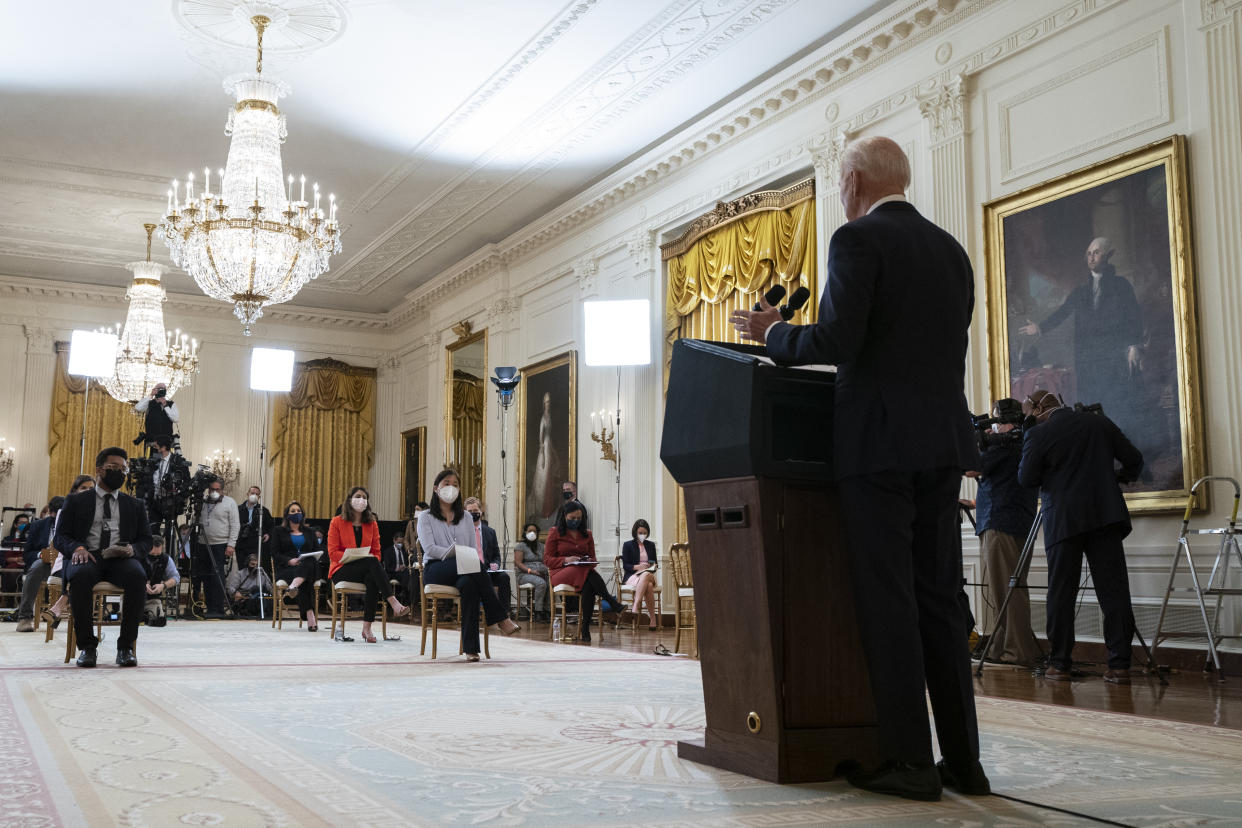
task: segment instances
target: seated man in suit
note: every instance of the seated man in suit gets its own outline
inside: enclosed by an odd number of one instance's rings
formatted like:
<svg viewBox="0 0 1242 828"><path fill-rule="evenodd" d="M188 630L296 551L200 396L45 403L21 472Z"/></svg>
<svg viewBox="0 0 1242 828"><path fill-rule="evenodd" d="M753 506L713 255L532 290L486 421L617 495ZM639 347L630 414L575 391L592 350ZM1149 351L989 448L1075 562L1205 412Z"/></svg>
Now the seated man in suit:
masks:
<svg viewBox="0 0 1242 828"><path fill-rule="evenodd" d="M147 513L142 502L120 491L128 473L128 456L124 449L109 446L98 453L96 460L96 486L93 490L81 491L67 498L58 523L54 543L66 560L65 577L80 654L77 660L78 667L95 667L98 641L94 634L93 613L93 587L101 581L108 581L123 590L121 627L117 640L116 665L124 667L137 666L134 647L144 608L147 578L146 561L152 540Z"/></svg>
<svg viewBox="0 0 1242 828"><path fill-rule="evenodd" d="M1063 406L1057 396L1039 389L1028 396L1025 407L1039 423L1025 434L1017 481L1026 486L1041 488L1045 550L1048 563L1047 632L1051 653L1045 677L1055 681L1071 681L1075 609L1084 554L1089 565L1097 599L1104 616L1104 635L1109 654L1105 682L1130 685L1131 644L1135 630L1122 541L1132 527L1119 482L1136 481L1143 467L1142 455L1111 420L1101 413L1082 412Z"/></svg>
<svg viewBox="0 0 1242 828"><path fill-rule="evenodd" d="M398 534L394 536L389 546L381 551L381 562L389 580L396 582L395 591L399 600L409 604L410 587L412 567L410 552L406 549L403 535Z"/></svg>
<svg viewBox="0 0 1242 828"><path fill-rule="evenodd" d="M489 570L489 576L501 604L512 618L511 603L512 586L509 573L497 571L502 568L500 552L496 532L483 521L482 504L478 498L470 497L465 500L465 509L472 516L477 535L481 544L478 548L482 549L484 566Z"/></svg>

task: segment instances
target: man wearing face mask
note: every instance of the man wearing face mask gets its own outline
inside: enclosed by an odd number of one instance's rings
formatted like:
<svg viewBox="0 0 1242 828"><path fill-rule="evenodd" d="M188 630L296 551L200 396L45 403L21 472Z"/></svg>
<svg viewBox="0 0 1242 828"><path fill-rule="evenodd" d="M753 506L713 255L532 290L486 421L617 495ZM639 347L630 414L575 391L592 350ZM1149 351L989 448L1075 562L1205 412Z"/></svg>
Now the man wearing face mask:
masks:
<svg viewBox="0 0 1242 828"><path fill-rule="evenodd" d="M396 583L395 592L400 601L407 604L410 593L411 565L410 553L406 547L403 535L395 535L391 543L382 553L381 562L389 580Z"/></svg>
<svg viewBox="0 0 1242 828"><path fill-rule="evenodd" d="M511 604L512 586L509 573L501 571L502 563L496 532L483 519L482 503L478 498L472 497L466 499L464 504L473 521L475 535L479 545L474 547L483 551L483 564L488 571L488 575L502 605L507 613L512 617Z"/></svg>
<svg viewBox="0 0 1242 828"><path fill-rule="evenodd" d="M179 412L177 406L167 395L166 385L162 382L156 384L148 397L138 401L134 407L134 412L144 417L144 430L138 437L134 444L145 442L154 451L157 438L163 436L174 442L174 425L179 419Z"/></svg>
<svg viewBox="0 0 1242 828"><path fill-rule="evenodd" d="M259 615L259 603L261 598L272 594L272 583L266 571L259 568L257 555L249 555L245 568L233 571L228 578L227 589L235 616L254 617Z"/></svg>
<svg viewBox="0 0 1242 828"><path fill-rule="evenodd" d="M258 555L261 541L263 550L262 557L266 558L270 553L270 534L274 521L271 514L265 506L261 505L261 489L257 486L252 486L248 489L246 501L238 506L238 515L240 526L237 542L237 552L236 559L239 567L251 553Z"/></svg>
<svg viewBox="0 0 1242 828"><path fill-rule="evenodd" d="M229 558L235 556L237 540L240 529L239 511L236 502L229 496L223 494L221 481L215 479L204 494L204 503L200 519L201 537L210 553L202 563L203 567L204 588L208 618L224 618L225 602L224 579Z"/></svg>
<svg viewBox="0 0 1242 828"><path fill-rule="evenodd" d="M78 492L67 498L57 525L54 545L66 559L64 572L80 654L77 661L79 667L95 667L98 641L94 633L92 605L94 585L105 580L121 588L123 592L121 627L117 639L116 665L124 667L137 666L134 647L143 609L147 579L146 559L152 542L147 515L142 502L120 491L128 473L128 456L123 448L109 447L99 452L96 459L97 486L92 490Z"/></svg>

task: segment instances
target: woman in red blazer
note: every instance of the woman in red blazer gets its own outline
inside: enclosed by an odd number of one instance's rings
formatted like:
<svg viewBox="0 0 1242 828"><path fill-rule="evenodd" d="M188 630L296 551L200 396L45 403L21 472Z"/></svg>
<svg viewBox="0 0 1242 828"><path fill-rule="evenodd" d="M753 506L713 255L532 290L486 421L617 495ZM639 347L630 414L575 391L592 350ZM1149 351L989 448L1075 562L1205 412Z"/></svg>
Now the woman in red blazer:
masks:
<svg viewBox="0 0 1242 828"><path fill-rule="evenodd" d="M596 596L600 596L610 604L607 612L621 612L621 603L609 591L605 582L594 566L578 565L578 561L596 561L593 537L589 529L585 507L576 499L563 504L558 511L555 524L550 530L545 544L544 561L549 570L552 587L568 583L580 591L579 606L579 640L589 643L591 639L589 629L594 613Z"/></svg>
<svg viewBox="0 0 1242 828"><path fill-rule="evenodd" d="M407 614L410 610L398 601L380 562L381 554L379 526L369 507L369 494L365 488L357 486L350 491L341 508L340 514L334 517L330 523L327 540L330 564L329 575L335 585L343 581L363 582L366 586L361 637L369 643L377 643L371 629L380 595L391 605L395 618ZM342 563L343 551L353 548L370 548L370 555Z"/></svg>

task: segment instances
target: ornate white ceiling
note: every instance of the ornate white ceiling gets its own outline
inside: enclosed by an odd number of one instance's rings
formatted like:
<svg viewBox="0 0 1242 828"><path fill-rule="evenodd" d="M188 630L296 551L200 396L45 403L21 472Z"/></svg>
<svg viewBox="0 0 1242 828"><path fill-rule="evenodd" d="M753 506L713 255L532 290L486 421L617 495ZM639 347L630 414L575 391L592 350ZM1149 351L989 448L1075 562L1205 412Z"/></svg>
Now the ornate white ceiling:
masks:
<svg viewBox="0 0 1242 828"><path fill-rule="evenodd" d="M705 110L728 101L767 72L886 3L867 0L354 0L125 0L57 0L58 24L49 27L45 3L7 7L5 28L31 36L8 39L0 59L0 261L0 273L120 287L130 279L122 264L140 257L145 239L141 225L162 211L168 182L192 169L223 166L228 144L223 129L230 101L221 85L224 76L253 67L252 35L245 21L257 7L277 20L265 38L264 71L289 82L294 94L282 105L290 130L283 154L287 172L311 174L341 202L345 250L294 304L353 311L386 311L440 271L538 217ZM188 276L175 270L164 278L171 293L197 292Z"/></svg>

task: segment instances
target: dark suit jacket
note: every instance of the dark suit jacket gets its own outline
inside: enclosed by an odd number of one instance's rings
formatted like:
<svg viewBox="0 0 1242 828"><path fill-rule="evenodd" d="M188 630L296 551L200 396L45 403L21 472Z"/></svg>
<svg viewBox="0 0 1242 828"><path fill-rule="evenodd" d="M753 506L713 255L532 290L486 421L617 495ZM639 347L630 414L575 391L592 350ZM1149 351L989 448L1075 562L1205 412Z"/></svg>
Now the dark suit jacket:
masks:
<svg viewBox="0 0 1242 828"><path fill-rule="evenodd" d="M483 542L483 546L484 564L485 568L495 563L503 568L497 536L497 532L485 523L481 527L481 535Z"/></svg>
<svg viewBox="0 0 1242 828"><path fill-rule="evenodd" d="M383 548L381 555L381 563L387 575L392 579L400 575L404 577L408 576L410 570L415 562L415 558L409 549L403 546L402 555L406 569L404 573L396 573L397 559L395 548L391 543L387 547Z"/></svg>
<svg viewBox="0 0 1242 828"><path fill-rule="evenodd" d="M300 552L294 544L290 530L282 524L278 524L270 531L270 543L265 546L265 560L270 555L272 560L276 561L276 566L282 568L298 565L298 554L316 551L316 540L313 528L303 524L303 531L304 543Z"/></svg>
<svg viewBox="0 0 1242 828"><path fill-rule="evenodd" d="M1079 401L1093 403L1118 392L1116 388L1127 375L1127 347L1140 345L1143 337L1142 314L1132 286L1126 278L1116 276L1113 267L1105 265L1100 280L1100 299L1098 307L1094 304L1092 278L1089 273L1086 282L1073 290L1059 308L1039 324L1041 334L1053 330L1072 314L1073 319L1074 354Z"/></svg>
<svg viewBox="0 0 1242 828"><path fill-rule="evenodd" d="M1122 526L1124 535L1131 530L1129 514L1119 484L1113 460L1122 462L1120 474L1124 479L1136 479L1143 466L1143 457L1113 422L1103 415L1063 409L1055 410L1045 422L1029 430L1025 435L1018 479L1025 486L1040 487L1044 512L1043 527L1046 546L1089 531L1113 525Z"/></svg>
<svg viewBox="0 0 1242 828"><path fill-rule="evenodd" d="M264 533L270 534L276 524L269 510L260 504L251 517L248 503L240 503L238 507L240 529L237 544L238 553L244 555L255 552L258 548L259 540ZM239 559L242 566L245 566L245 557Z"/></svg>
<svg viewBox="0 0 1242 828"><path fill-rule="evenodd" d="M56 516L54 514L33 522L27 532L23 558L24 565L27 569L38 558L41 551L52 544L52 530L54 526Z"/></svg>
<svg viewBox="0 0 1242 828"><path fill-rule="evenodd" d="M634 568L639 562L639 548L636 540L631 540L624 543L622 550L622 558L625 581L634 574ZM648 539L644 543L649 563L657 563L655 544Z"/></svg>
<svg viewBox="0 0 1242 828"><path fill-rule="evenodd" d="M66 498L53 544L69 562L77 548L86 544L94 518L96 498L94 489L76 493ZM117 504L120 510L118 525L118 536L112 539L113 543L131 544L134 558L147 568L152 539L146 509L140 500L121 492Z"/></svg>
<svg viewBox="0 0 1242 828"><path fill-rule="evenodd" d="M923 470L937 468L977 469L979 458L963 388L969 325L973 311L973 273L967 254L952 236L923 217L907 202L890 202L836 230L829 245L827 282L815 325L776 324L767 337L767 352L776 361L788 364L836 364L834 456L837 478L893 470Z"/></svg>

